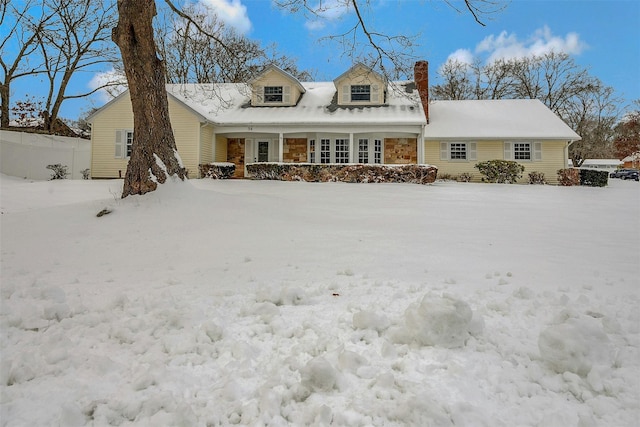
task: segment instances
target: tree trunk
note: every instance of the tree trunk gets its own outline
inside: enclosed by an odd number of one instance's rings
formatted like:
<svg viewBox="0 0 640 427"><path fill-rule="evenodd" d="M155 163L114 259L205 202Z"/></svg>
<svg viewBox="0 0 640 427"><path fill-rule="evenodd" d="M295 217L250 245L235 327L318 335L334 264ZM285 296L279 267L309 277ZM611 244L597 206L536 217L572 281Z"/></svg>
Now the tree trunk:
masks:
<svg viewBox="0 0 640 427"><path fill-rule="evenodd" d="M0 128L7 128L9 125L10 110L9 105L10 92L9 91L9 83L5 85L0 83Z"/></svg>
<svg viewBox="0 0 640 427"><path fill-rule="evenodd" d="M156 189L158 183L164 183L168 176L176 176L183 180L187 175L178 154L169 116L168 102L165 83L164 63L157 57L152 24L156 11L154 0L118 0L119 21L112 33L112 39L120 48L132 104L134 121L134 130L132 150L125 177L122 198L134 194L144 194Z"/></svg>

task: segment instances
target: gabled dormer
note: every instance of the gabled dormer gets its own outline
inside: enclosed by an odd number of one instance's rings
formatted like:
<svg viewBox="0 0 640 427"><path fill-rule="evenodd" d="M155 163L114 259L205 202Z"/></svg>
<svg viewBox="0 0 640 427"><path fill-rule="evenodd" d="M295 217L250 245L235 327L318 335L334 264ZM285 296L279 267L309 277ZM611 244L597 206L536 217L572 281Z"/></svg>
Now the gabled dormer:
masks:
<svg viewBox="0 0 640 427"><path fill-rule="evenodd" d="M386 100L386 79L380 74L363 64L358 63L333 81L337 91L337 103L341 106L375 106L384 105Z"/></svg>
<svg viewBox="0 0 640 427"><path fill-rule="evenodd" d="M252 93L251 106L295 106L305 90L301 83L295 77L288 73L273 65L269 65L261 74L249 82Z"/></svg>

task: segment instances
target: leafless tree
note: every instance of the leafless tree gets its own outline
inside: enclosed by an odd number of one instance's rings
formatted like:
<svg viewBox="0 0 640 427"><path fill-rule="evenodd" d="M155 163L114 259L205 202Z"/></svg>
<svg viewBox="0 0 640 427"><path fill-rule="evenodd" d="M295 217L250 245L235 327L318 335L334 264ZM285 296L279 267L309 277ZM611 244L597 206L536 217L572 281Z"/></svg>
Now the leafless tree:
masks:
<svg viewBox="0 0 640 427"><path fill-rule="evenodd" d="M45 61L45 73L48 85L48 93L45 105L45 129L52 132L62 104L65 100L86 97L116 82L106 82L102 85L86 92L69 94L67 90L74 75L106 64L110 65L117 61L116 49L110 42L110 33L116 21L115 5L99 0L44 0L44 7L56 11L51 24L37 35L40 52Z"/></svg>
<svg viewBox="0 0 640 427"><path fill-rule="evenodd" d="M310 73L299 71L294 60L278 53L275 45L264 48L258 43L226 27L224 23L219 21L215 14L207 13L193 5L186 5L182 12L190 18L177 17L165 13L164 18L157 26L158 53L165 63L168 83L236 83L247 82L257 75L267 64L273 64L288 72L301 80L306 80ZM215 34L218 39L213 39L195 27L194 21L209 34Z"/></svg>
<svg viewBox="0 0 640 427"><path fill-rule="evenodd" d="M44 109L41 113L44 119L45 130L53 132L62 103L69 99L85 97L113 83L105 82L102 86L83 93L68 94L68 89L73 77L82 72L95 70L102 65L117 62L116 50L109 40L110 30L115 24L115 5L99 0L28 0L24 2L10 2L3 0L0 21L9 30L1 41L0 64L5 74L0 89L2 96L2 127L8 126L11 101L10 96L11 83L19 78L38 75L44 76L47 83L46 97L43 101Z"/></svg>
<svg viewBox="0 0 640 427"><path fill-rule="evenodd" d="M613 88L605 86L596 80L590 89L577 94L568 101L568 106L564 107L565 113L564 120L583 138L579 141L575 141L569 148L569 153L573 166L578 167L582 165L586 159L609 158L615 157L614 139L616 123L620 115L620 107L622 100L616 96Z"/></svg>
<svg viewBox="0 0 640 427"><path fill-rule="evenodd" d="M11 85L13 81L19 78L44 72L41 60L34 55L38 48L38 36L49 23L54 15L54 11L44 9L38 0L22 2L19 7L7 0L3 0L0 4L0 26L6 31L0 42L0 63L3 73L2 81L0 83L0 97L1 101L0 112L1 127L5 128L9 126L10 119Z"/></svg>
<svg viewBox="0 0 640 427"><path fill-rule="evenodd" d="M372 23L372 6L370 0L337 0L329 1L305 0L273 0L278 6L293 13L301 13L317 19L321 19L328 14L337 13L349 14L349 25L344 32L323 37L320 41L326 41L337 43L340 47L340 52L354 62L361 62L379 71L391 80L412 74L413 66L417 58L413 53L421 34L402 33L398 34L391 34L384 28L375 27ZM484 26L485 19L502 10L506 5L506 0L465 0L461 2L450 0L445 0L445 3L459 13L469 13L477 24Z"/></svg>

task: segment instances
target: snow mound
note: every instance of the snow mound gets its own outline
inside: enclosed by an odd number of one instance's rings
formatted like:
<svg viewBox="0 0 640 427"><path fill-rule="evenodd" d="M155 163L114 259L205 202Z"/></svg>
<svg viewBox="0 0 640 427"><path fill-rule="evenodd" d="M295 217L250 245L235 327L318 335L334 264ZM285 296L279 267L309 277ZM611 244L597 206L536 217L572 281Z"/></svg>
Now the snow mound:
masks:
<svg viewBox="0 0 640 427"><path fill-rule="evenodd" d="M317 357L308 362L301 371L302 383L307 389L318 392L327 392L333 389L336 385L338 373L336 369L323 357Z"/></svg>
<svg viewBox="0 0 640 427"><path fill-rule="evenodd" d="M462 347L470 336L470 331L478 332L479 326L472 321L473 313L469 305L465 302L447 294L441 296L426 294L420 303L413 304L406 309L405 316L406 332L411 340L421 345L449 348Z"/></svg>
<svg viewBox="0 0 640 427"><path fill-rule="evenodd" d="M560 374L568 371L584 377L588 375L594 366L601 365L609 367L613 364L613 352L608 335L604 332L602 320L590 316L565 313L559 320L557 324L552 325L539 334L538 345L542 359L554 370Z"/></svg>
<svg viewBox="0 0 640 427"><path fill-rule="evenodd" d="M390 322L388 318L383 314L379 314L373 311L369 310L364 310L354 313L353 318L353 324L354 328L359 329L369 329L381 332L385 330L390 326Z"/></svg>

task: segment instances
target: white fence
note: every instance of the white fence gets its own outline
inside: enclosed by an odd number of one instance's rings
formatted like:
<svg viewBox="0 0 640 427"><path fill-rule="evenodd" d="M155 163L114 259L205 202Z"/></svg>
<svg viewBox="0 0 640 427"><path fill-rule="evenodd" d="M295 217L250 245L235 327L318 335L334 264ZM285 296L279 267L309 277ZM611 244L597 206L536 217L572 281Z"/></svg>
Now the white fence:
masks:
<svg viewBox="0 0 640 427"><path fill-rule="evenodd" d="M46 165L59 164L67 166L70 179L83 179L82 171L90 168L91 156L91 144L89 140L50 135L0 130L0 172L6 175L37 180L47 180L51 178L52 170L46 169Z"/></svg>

